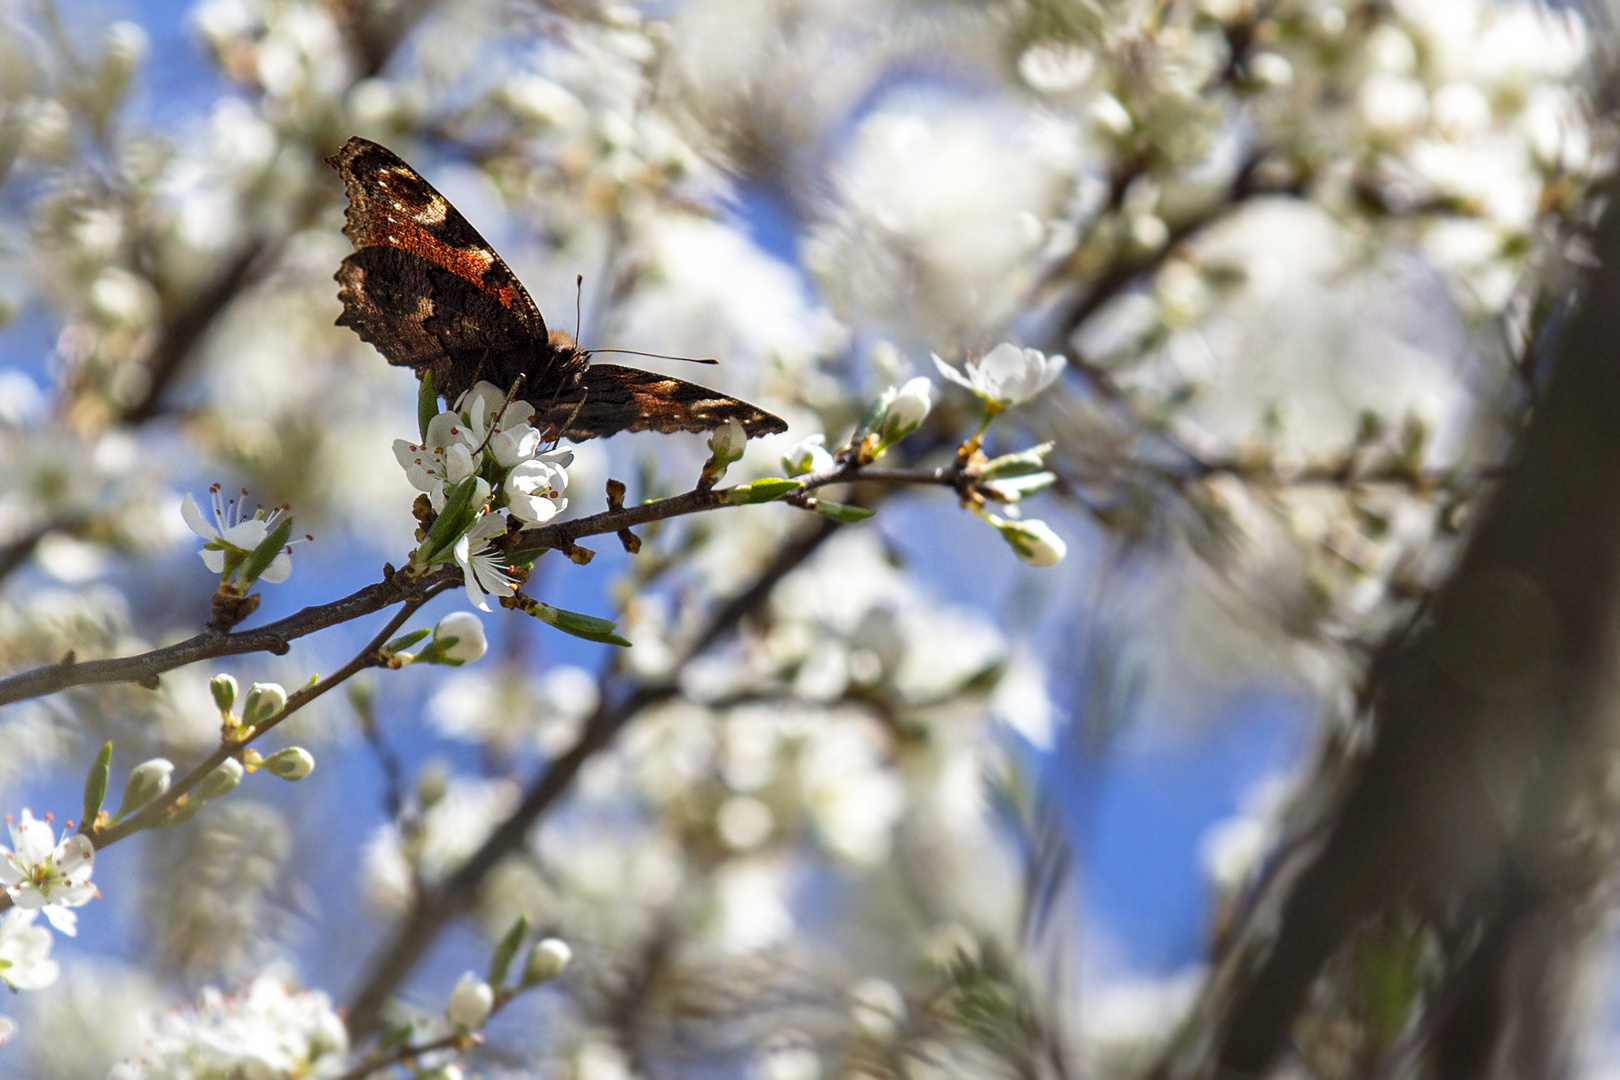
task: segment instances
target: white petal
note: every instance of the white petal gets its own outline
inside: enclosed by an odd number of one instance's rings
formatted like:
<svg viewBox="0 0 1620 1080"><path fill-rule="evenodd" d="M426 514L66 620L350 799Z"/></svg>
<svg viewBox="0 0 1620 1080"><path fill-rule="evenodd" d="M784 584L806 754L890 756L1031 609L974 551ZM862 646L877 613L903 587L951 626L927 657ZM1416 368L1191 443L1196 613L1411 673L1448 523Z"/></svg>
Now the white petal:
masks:
<svg viewBox="0 0 1620 1080"><path fill-rule="evenodd" d="M478 471L468 445L458 442L446 448L445 459L449 483L455 485Z"/></svg>
<svg viewBox="0 0 1620 1080"><path fill-rule="evenodd" d="M182 516L190 529L199 536L205 539L217 539L218 533L212 525L203 515L191 494L187 493L184 498L181 509Z"/></svg>
<svg viewBox="0 0 1620 1080"><path fill-rule="evenodd" d="M17 889L11 894L16 907L28 910L35 910L44 909L48 902L44 895L36 888L32 886L25 886Z"/></svg>
<svg viewBox="0 0 1620 1080"><path fill-rule="evenodd" d="M76 936L77 915L73 910L53 904L43 908L44 915L54 928L61 933L68 936Z"/></svg>
<svg viewBox="0 0 1620 1080"><path fill-rule="evenodd" d="M292 567L290 557L287 552L283 551L278 553L260 576L261 580L271 583L279 583L285 581L290 575Z"/></svg>
<svg viewBox="0 0 1620 1080"><path fill-rule="evenodd" d="M54 853L56 845L54 829L49 823L33 818L30 811L24 809L20 822L11 828L16 861L25 866L33 866L45 861Z"/></svg>
<svg viewBox="0 0 1620 1080"><path fill-rule="evenodd" d="M970 379L953 366L948 364L936 354L931 354L932 358L940 373L950 380L978 394L980 388Z"/></svg>
<svg viewBox="0 0 1620 1080"><path fill-rule="evenodd" d="M470 539L464 534L453 547L453 556L464 572L464 584L469 601L480 610L487 612L491 610L479 585L470 560Z"/></svg>
<svg viewBox="0 0 1620 1080"><path fill-rule="evenodd" d="M267 521L261 518L248 518L224 529L219 536L227 543L239 549L252 551L270 531Z"/></svg>
<svg viewBox="0 0 1620 1080"><path fill-rule="evenodd" d="M215 574L224 573L225 554L222 550L204 549L198 553L206 567Z"/></svg>
<svg viewBox="0 0 1620 1080"><path fill-rule="evenodd" d="M75 870L93 865L95 850L89 838L81 834L76 834L64 839L56 849L55 858L57 869L65 875L72 874Z"/></svg>

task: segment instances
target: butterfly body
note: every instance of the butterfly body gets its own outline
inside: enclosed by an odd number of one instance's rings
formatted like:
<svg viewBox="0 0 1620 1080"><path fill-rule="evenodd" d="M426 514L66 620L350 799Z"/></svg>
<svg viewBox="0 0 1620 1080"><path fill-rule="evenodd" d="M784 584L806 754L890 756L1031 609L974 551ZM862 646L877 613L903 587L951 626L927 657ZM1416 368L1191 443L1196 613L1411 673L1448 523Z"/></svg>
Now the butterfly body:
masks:
<svg viewBox="0 0 1620 1080"><path fill-rule="evenodd" d="M708 431L737 418L750 437L784 431L787 424L767 411L696 384L621 365L593 363L567 332L548 330L537 306L512 271L457 210L408 164L380 145L355 136L330 160L344 181L349 200L344 231L356 248L336 272L343 312L337 321L376 347L390 363L433 374L435 389L452 403L481 379L511 391L535 407L535 424L576 442L624 431Z"/></svg>

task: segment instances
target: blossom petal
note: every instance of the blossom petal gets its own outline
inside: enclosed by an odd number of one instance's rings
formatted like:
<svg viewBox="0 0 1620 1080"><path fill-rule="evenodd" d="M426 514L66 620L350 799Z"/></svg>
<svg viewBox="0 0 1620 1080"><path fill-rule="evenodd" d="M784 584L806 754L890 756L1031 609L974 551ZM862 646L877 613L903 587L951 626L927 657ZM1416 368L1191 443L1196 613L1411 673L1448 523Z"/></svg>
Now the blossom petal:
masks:
<svg viewBox="0 0 1620 1080"><path fill-rule="evenodd" d="M980 388L969 378L956 368L946 362L936 354L931 353L932 360L941 374L951 381L968 389L976 394L981 394Z"/></svg>
<svg viewBox="0 0 1620 1080"><path fill-rule="evenodd" d="M182 516L189 528L196 534L206 540L216 539L219 534L202 513L189 491L184 497L181 509Z"/></svg>
<svg viewBox="0 0 1620 1080"><path fill-rule="evenodd" d="M491 612L483 591L479 586L470 558L470 541L468 535L463 535L453 547L453 557L463 570L465 589L470 603L484 612Z"/></svg>
<svg viewBox="0 0 1620 1080"><path fill-rule="evenodd" d="M214 573L219 574L224 573L225 561L225 554L222 550L206 548L198 553L206 567Z"/></svg>
<svg viewBox="0 0 1620 1080"><path fill-rule="evenodd" d="M76 936L77 914L70 909L56 904L52 904L43 908L43 912L46 918L57 931L68 936Z"/></svg>
<svg viewBox="0 0 1620 1080"><path fill-rule="evenodd" d="M283 550L277 554L260 576L260 580L270 583L279 583L285 581L290 575L292 567L290 556Z"/></svg>
<svg viewBox="0 0 1620 1080"><path fill-rule="evenodd" d="M55 852L55 864L58 870L65 875L70 875L80 868L93 865L95 850L89 838L81 834L75 834L61 841Z"/></svg>

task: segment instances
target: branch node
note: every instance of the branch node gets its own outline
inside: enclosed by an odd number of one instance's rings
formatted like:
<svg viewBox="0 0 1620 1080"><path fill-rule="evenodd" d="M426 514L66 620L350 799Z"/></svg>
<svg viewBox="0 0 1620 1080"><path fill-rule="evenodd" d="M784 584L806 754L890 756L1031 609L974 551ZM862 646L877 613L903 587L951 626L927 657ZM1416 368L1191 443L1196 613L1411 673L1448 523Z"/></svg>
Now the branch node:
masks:
<svg viewBox="0 0 1620 1080"><path fill-rule="evenodd" d="M610 510L623 510L627 487L623 482L616 479L609 478L606 483L606 496L607 504Z"/></svg>
<svg viewBox="0 0 1620 1080"><path fill-rule="evenodd" d="M641 539L629 528L620 529L616 534L625 551L633 555L638 554L641 549Z"/></svg>
<svg viewBox="0 0 1620 1080"><path fill-rule="evenodd" d="M149 690L157 690L160 685L160 676L156 673L141 676L137 681L140 686Z"/></svg>
<svg viewBox="0 0 1620 1080"><path fill-rule="evenodd" d="M66 667L70 667L77 663L76 650L70 648L63 656L59 662L59 666Z"/></svg>

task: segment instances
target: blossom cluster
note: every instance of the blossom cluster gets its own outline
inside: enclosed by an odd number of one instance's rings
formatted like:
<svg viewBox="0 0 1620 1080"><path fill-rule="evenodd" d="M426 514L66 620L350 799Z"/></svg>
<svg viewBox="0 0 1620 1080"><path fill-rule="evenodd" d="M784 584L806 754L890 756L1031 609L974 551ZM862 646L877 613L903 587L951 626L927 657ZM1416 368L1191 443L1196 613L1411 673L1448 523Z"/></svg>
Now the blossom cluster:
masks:
<svg viewBox="0 0 1620 1080"><path fill-rule="evenodd" d="M518 587L501 551L491 542L511 531L545 524L567 507L568 466L573 462L572 450L542 449L542 432L531 424L535 409L525 401L509 399L505 391L488 382L479 382L448 410L437 414L426 424L421 444L396 439L393 452L414 488L426 494L438 521L450 525L429 531L415 557L420 566L453 558L463 569L468 598L477 608L489 611L485 594L510 595ZM454 507L451 501L458 491L464 496Z"/></svg>

